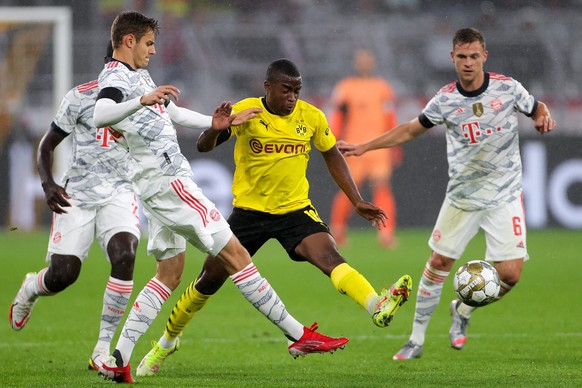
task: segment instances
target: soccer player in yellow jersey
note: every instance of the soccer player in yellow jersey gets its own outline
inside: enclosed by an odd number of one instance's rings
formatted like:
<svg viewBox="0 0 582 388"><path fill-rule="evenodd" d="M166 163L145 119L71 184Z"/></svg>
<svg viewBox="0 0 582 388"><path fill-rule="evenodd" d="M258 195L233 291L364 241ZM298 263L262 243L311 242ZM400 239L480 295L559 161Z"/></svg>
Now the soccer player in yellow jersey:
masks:
<svg viewBox="0 0 582 388"><path fill-rule="evenodd" d="M336 140L322 111L299 98L302 81L300 73L294 63L286 59L280 59L269 65L264 83L266 93L264 97L243 99L232 107L235 112L254 107L263 109L254 119L225 130L210 129L203 132L198 141L198 149L202 152L210 151L233 136L237 137L234 153L236 168L233 181L234 209L228 221L233 232L252 256L268 239L275 238L283 246L292 260L310 262L330 278L334 287L342 294L346 294L364 308L372 317L373 322L380 327L388 326L399 306L407 300L412 284L410 276L404 275L388 289L378 294L365 277L349 265L339 252L327 225L319 217L308 196L309 184L305 176L312 144L323 156L331 175L350 200L358 213L377 227L384 226L386 215L383 210L363 200L351 176L344 158L336 147ZM197 280L191 283L173 309L163 335L141 362L137 370L137 376L152 375L158 371L162 362L179 347L178 337L189 320L224 283L229 276L220 261L209 255Z"/></svg>

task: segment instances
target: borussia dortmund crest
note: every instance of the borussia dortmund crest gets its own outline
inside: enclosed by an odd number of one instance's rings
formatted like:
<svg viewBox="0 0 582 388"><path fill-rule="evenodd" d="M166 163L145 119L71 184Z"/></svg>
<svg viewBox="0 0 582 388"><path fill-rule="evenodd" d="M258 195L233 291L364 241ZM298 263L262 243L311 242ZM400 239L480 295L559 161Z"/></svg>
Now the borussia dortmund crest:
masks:
<svg viewBox="0 0 582 388"><path fill-rule="evenodd" d="M480 117L483 115L484 111L484 110L483 106L481 102L479 102L472 105L472 109L475 116Z"/></svg>
<svg viewBox="0 0 582 388"><path fill-rule="evenodd" d="M295 129L297 134L301 136L305 136L307 132L307 127L304 125L300 123L299 123Z"/></svg>

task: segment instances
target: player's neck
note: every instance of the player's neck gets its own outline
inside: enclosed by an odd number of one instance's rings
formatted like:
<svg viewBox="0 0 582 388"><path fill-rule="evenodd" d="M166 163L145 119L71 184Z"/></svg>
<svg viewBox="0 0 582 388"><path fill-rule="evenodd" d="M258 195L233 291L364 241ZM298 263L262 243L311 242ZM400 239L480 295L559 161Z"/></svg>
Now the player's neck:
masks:
<svg viewBox="0 0 582 388"><path fill-rule="evenodd" d="M123 50L114 50L113 55L112 57L117 60L125 63L131 67L132 69L136 69L136 67L132 56L131 53L124 52Z"/></svg>
<svg viewBox="0 0 582 388"><path fill-rule="evenodd" d="M479 75L472 80L468 81L459 78L459 82L461 86L464 90L469 92L474 91L482 87L485 81L485 73L481 72Z"/></svg>

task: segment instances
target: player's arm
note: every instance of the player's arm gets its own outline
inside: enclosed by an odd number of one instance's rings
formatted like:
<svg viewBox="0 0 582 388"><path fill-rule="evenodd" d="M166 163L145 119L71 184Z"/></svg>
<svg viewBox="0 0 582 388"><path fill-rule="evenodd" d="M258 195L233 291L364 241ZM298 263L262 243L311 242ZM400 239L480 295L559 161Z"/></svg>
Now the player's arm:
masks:
<svg viewBox="0 0 582 388"><path fill-rule="evenodd" d="M39 144L37 158L37 166L42 185L49 208L57 214L68 213L62 208L71 206L67 199L70 198L65 189L56 183L53 176L52 171L54 156L54 149L69 135L53 122L50 129L44 135Z"/></svg>
<svg viewBox="0 0 582 388"><path fill-rule="evenodd" d="M328 169L334 180L340 188L346 195L354 206L358 214L371 222L374 227L378 228L386 225L385 221L387 217L386 213L381 209L363 199L355 183L345 160L335 145L329 150L322 153Z"/></svg>
<svg viewBox="0 0 582 388"><path fill-rule="evenodd" d="M172 121L180 125L190 128L202 130L210 128L212 125L212 116L205 115L186 108L180 107L170 101L167 107L167 111Z"/></svg>
<svg viewBox="0 0 582 388"><path fill-rule="evenodd" d="M538 101L537 107L532 117L534 121L535 129L542 134L550 132L554 129L556 125L556 121L553 119L551 117L550 111L546 104L540 101Z"/></svg>
<svg viewBox="0 0 582 388"><path fill-rule="evenodd" d="M136 112L144 106L149 106L157 104L165 104L172 96L176 100L178 99L179 89L171 85L165 85L157 88L145 95L127 101L123 101L123 95L122 91L114 87L105 87L100 91L94 108L93 119L95 126L99 128L113 125L123 120Z"/></svg>
<svg viewBox="0 0 582 388"><path fill-rule="evenodd" d="M222 143L230 139L232 132L230 128L231 125L239 125L255 117L257 113L263 112L261 108L249 108L236 113L232 115L232 104L229 102L224 102L216 108L212 117L212 126L200 134L197 143L197 148L199 152L209 152Z"/></svg>
<svg viewBox="0 0 582 388"><path fill-rule="evenodd" d="M422 114L421 117L428 122L422 124L419 117L404 123L403 123L367 142L358 144L350 144L339 140L337 146L344 156L359 156L366 152L377 149L388 148L402 144L414 139L427 131L432 125Z"/></svg>

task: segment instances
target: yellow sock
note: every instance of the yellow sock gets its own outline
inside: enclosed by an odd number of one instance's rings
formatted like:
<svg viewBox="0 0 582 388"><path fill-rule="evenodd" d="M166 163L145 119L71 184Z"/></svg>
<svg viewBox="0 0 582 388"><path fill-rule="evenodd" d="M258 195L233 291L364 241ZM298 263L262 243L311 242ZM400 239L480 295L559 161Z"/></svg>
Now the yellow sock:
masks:
<svg viewBox="0 0 582 388"><path fill-rule="evenodd" d="M347 263L342 263L333 270L330 276L332 282L335 288L341 293L347 295L368 311L368 306L371 300L377 297L378 295L374 289L364 276L354 269Z"/></svg>
<svg viewBox="0 0 582 388"><path fill-rule="evenodd" d="M196 280L193 280L183 293L174 307L166 325L164 333L164 338L170 341L175 340L182 332L184 328L192 318L207 302L210 297L211 296L202 294L195 289Z"/></svg>

